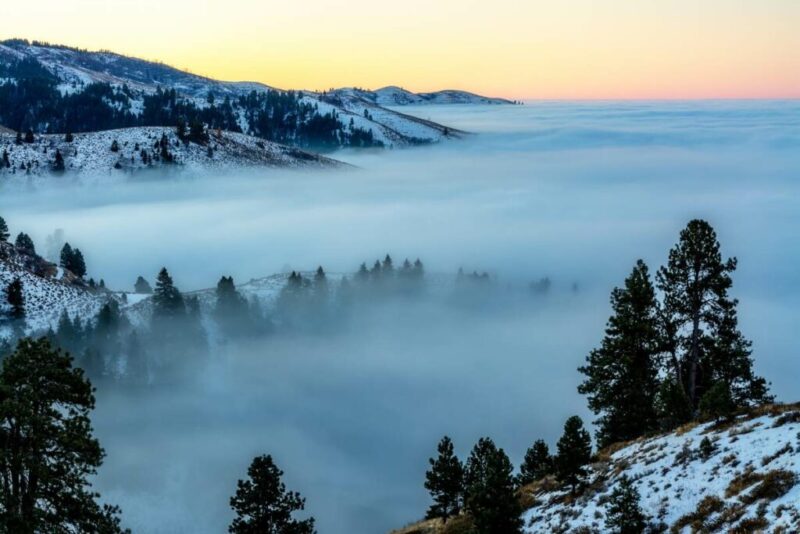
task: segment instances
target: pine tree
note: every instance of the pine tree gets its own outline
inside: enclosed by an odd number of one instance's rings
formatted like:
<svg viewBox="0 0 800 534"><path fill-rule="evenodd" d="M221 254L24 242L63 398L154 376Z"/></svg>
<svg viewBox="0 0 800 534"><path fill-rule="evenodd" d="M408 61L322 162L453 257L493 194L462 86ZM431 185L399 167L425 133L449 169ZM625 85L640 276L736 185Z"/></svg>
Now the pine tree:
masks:
<svg viewBox="0 0 800 534"><path fill-rule="evenodd" d="M8 227L5 220L0 216L0 243L6 242L10 236Z"/></svg>
<svg viewBox="0 0 800 534"><path fill-rule="evenodd" d="M313 518L302 520L292 518L295 512L304 510L305 500L298 492L287 491L281 479L283 473L274 463L271 456L259 456L254 459L248 470L248 479L238 481L236 494L230 499L230 505L236 515L228 530L232 534L311 534L315 532Z"/></svg>
<svg viewBox="0 0 800 534"><path fill-rule="evenodd" d="M545 441L538 439L527 451L524 460L520 467L520 472L517 478L517 482L518 486L524 486L554 473L554 460Z"/></svg>
<svg viewBox="0 0 800 534"><path fill-rule="evenodd" d="M660 428L663 430L671 430L691 420L693 416L693 408L682 384L678 383L674 377L668 377L660 384L656 400L656 408L658 415Z"/></svg>
<svg viewBox="0 0 800 534"><path fill-rule="evenodd" d="M166 268L162 268L158 275L155 289L153 297L153 303L154 307L153 314L154 320L159 320L163 318L172 318L184 316L186 310L184 301L180 291L176 288L170 275Z"/></svg>
<svg viewBox="0 0 800 534"><path fill-rule="evenodd" d="M430 507L427 513L427 518L441 518L446 522L448 518L456 515L460 512L462 503L464 471L461 462L454 453L453 444L449 437L444 436L438 445L438 457L429 459L430 468L426 473L426 479L424 487L428 490L434 502Z"/></svg>
<svg viewBox="0 0 800 534"><path fill-rule="evenodd" d="M607 511L605 524L608 532L615 534L642 534L647 526L647 519L640 507L640 495L634 484L627 476L623 476L611 494Z"/></svg>
<svg viewBox="0 0 800 534"><path fill-rule="evenodd" d="M22 320L25 316L25 298L23 284L19 278L15 278L6 288L5 292L8 305L11 306L10 317L14 320Z"/></svg>
<svg viewBox="0 0 800 534"><path fill-rule="evenodd" d="M585 466L589 463L591 456L591 439L589 433L584 428L581 418L577 416L572 416L566 420L563 434L557 444L557 455L555 460L557 477L560 482L570 485L572 494L574 494L586 475Z"/></svg>
<svg viewBox="0 0 800 534"><path fill-rule="evenodd" d="M658 428L655 400L658 384L660 338L655 291L650 280L647 266L639 259L622 288L615 288L611 295L611 304L614 313L608 321L604 338L599 349L592 350L587 359L587 364L578 370L588 378L577 388L579 392L588 396L590 410L601 417L596 421L598 447L603 447L615 442L633 439Z"/></svg>
<svg viewBox="0 0 800 534"><path fill-rule="evenodd" d="M32 129L28 129L26 132L24 140L26 144L31 144L35 142L35 138Z"/></svg>
<svg viewBox="0 0 800 534"><path fill-rule="evenodd" d="M72 358L51 347L45 338L35 341L27 338L20 341L15 352L4 360L0 372L0 404L3 408L0 418L0 461L4 467L4 484L0 486L0 504L4 512L0 515L0 531L20 533L47 532L93 532L107 534L122 532L116 507L98 504L99 495L90 487L105 454L91 431L90 413L95 403L92 386L80 370L72 367Z"/></svg>
<svg viewBox="0 0 800 534"><path fill-rule="evenodd" d="M56 149L53 165L53 172L61 172L65 171L65 163L62 155L59 149Z"/></svg>
<svg viewBox="0 0 800 534"><path fill-rule="evenodd" d="M736 409L736 405L731 396L730 390L726 383L722 381L718 381L711 386L701 399L698 407L700 414L703 418L710 419L717 421L730 419Z"/></svg>
<svg viewBox="0 0 800 534"><path fill-rule="evenodd" d="M490 438L482 438L474 447L467 462L465 472L465 488L464 507L473 519L476 534L519 534L522 528L521 507L517 498L512 474L513 466L502 449L497 449Z"/></svg>
<svg viewBox="0 0 800 534"><path fill-rule="evenodd" d="M70 266L70 271L81 279L87 274L86 266L84 258L80 249L73 249Z"/></svg>
<svg viewBox="0 0 800 534"><path fill-rule="evenodd" d="M36 253L34 244L32 240L28 235L24 233L19 233L15 241L15 247L20 251L32 256Z"/></svg>
<svg viewBox="0 0 800 534"><path fill-rule="evenodd" d="M714 382L723 381L732 393L734 400L740 405L768 400L766 382L753 374L750 344L738 330L736 318L737 300L729 297L728 292L732 285L731 274L736 270L737 260L733 258L723 261L715 230L705 221L692 219L681 233L679 241L670 252L667 266L658 272L658 286L664 295L664 315L675 337L672 343L676 350L673 366L676 379L685 389L693 409L697 409L701 397Z"/></svg>
<svg viewBox="0 0 800 534"><path fill-rule="evenodd" d="M147 280L141 276L138 276L134 286L135 293L140 294L150 294L153 292L152 288Z"/></svg>

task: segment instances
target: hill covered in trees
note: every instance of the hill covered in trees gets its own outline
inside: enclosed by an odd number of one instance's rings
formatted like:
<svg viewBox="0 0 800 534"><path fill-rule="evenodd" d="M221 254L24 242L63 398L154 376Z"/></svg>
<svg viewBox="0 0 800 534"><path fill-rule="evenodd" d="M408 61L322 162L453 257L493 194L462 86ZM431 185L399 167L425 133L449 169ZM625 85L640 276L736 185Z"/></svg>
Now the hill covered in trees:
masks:
<svg viewBox="0 0 800 534"><path fill-rule="evenodd" d="M201 124L211 130L223 130L247 134L278 143L315 151L329 151L342 147L377 147L404 146L434 142L459 134L456 130L389 110L368 99L358 98L341 99L332 94L277 89L256 83L221 82L184 72L168 66L108 52L93 52L57 45L15 39L0 42L0 124L19 132L66 134L142 126L175 126L180 122Z"/></svg>

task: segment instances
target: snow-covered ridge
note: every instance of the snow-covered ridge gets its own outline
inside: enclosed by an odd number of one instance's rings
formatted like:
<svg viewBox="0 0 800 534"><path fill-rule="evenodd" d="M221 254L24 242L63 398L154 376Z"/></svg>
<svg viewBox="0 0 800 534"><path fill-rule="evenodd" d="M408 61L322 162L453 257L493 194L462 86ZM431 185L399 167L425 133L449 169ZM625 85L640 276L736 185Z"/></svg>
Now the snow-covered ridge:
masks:
<svg viewBox="0 0 800 534"><path fill-rule="evenodd" d="M624 475L632 479L641 496L640 505L652 523L666 526L673 532L800 532L800 404L761 407L729 424L708 423L688 426L665 436L642 439L601 452L599 461L591 466L587 491L577 498L570 498L567 491L547 489L548 483L535 483L525 489L533 505L524 515L526 532L603 532L608 497ZM704 451L699 444L707 437L713 448Z"/></svg>
<svg viewBox="0 0 800 534"><path fill-rule="evenodd" d="M18 144L14 135L0 133L0 183L26 181L31 177L52 177L60 174L56 164L56 152L63 158L65 174L125 177L136 171L158 168L208 170L251 167L344 167L345 165L329 158L242 134L223 131L210 133L208 142L200 144L179 139L175 128L159 127L137 127L115 130L75 134L72 141L67 141L64 135L36 135L33 143ZM166 148L162 148L162 139L166 139Z"/></svg>
<svg viewBox="0 0 800 534"><path fill-rule="evenodd" d="M262 92L276 88L257 82L232 82L216 80L177 69L161 63L126 56L107 51L88 51L69 47L13 40L0 43L0 63L33 58L60 80L59 87L62 93L80 92L88 85L95 82L108 83L119 87L126 85L132 96L129 108L136 110L142 106L141 93L152 94L159 88L174 89L180 95L191 100L198 106L205 107L207 94L212 93L218 98L230 97L234 105L237 98L248 95L251 91ZM319 106L320 112L335 110L344 125L349 125L351 118L355 126L372 132L375 139L383 142L386 147L410 146L421 143L431 143L458 136L458 130L387 109L378 99L358 96L348 90L319 93L308 91L303 93L308 102ZM246 134L249 130L248 119L242 113L238 124Z"/></svg>
<svg viewBox="0 0 800 534"><path fill-rule="evenodd" d="M22 282L26 313L25 326L26 333L42 332L56 325L61 314L65 309L72 317L93 318L110 296L103 290L92 290L82 281L69 272L64 270L36 255L31 255L17 249L11 243L0 243L0 294L13 280L18 279ZM13 325L0 322L0 340L10 337ZM4 316L8 307L4 298L0 304L0 316Z"/></svg>
<svg viewBox="0 0 800 534"><path fill-rule="evenodd" d="M389 86L373 91L364 91L364 96L382 106L393 106L414 105L433 104L437 105L450 104L511 105L516 103L502 98L488 97L460 90L447 90L425 93L414 93L396 86Z"/></svg>

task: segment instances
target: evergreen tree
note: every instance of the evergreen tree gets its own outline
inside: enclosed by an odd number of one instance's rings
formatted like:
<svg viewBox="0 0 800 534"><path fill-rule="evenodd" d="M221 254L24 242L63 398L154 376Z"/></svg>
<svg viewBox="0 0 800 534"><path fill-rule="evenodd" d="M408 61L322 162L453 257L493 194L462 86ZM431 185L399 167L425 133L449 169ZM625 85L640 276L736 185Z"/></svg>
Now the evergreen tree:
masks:
<svg viewBox="0 0 800 534"><path fill-rule="evenodd" d="M28 235L24 233L19 233L15 241L15 247L19 250L29 255L35 255L36 252L34 244L32 240Z"/></svg>
<svg viewBox="0 0 800 534"><path fill-rule="evenodd" d="M449 437L444 436L438 445L438 457L429 459L430 468L426 473L425 487L429 492L434 502L430 507L427 513L427 518L441 518L446 522L448 518L457 515L461 509L463 490L464 471L461 462L454 453L453 444Z"/></svg>
<svg viewBox="0 0 800 534"><path fill-rule="evenodd" d="M65 164L64 159L59 149L56 149L53 164L53 172L61 172L65 171Z"/></svg>
<svg viewBox="0 0 800 534"><path fill-rule="evenodd" d="M591 456L591 439L589 433L584 428L582 420L579 416L572 416L566 420L563 434L557 444L557 455L555 460L557 477L559 481L570 485L572 493L574 494L586 475L585 466L589 463Z"/></svg>
<svg viewBox="0 0 800 534"><path fill-rule="evenodd" d="M538 439L527 451L524 460L520 467L520 472L517 478L517 485L522 486L527 485L554 473L554 460L545 441Z"/></svg>
<svg viewBox="0 0 800 534"><path fill-rule="evenodd" d="M26 132L24 140L26 144L31 144L35 142L34 134L32 130L33 129L28 129Z"/></svg>
<svg viewBox="0 0 800 534"><path fill-rule="evenodd" d="M149 294L153 293L152 287L150 285L148 281L141 276L139 276L135 283L134 289L135 293L140 294Z"/></svg>
<svg viewBox="0 0 800 534"><path fill-rule="evenodd" d="M614 534L643 534L647 526L647 519L640 507L640 495L633 482L627 476L623 476L611 494L607 511L605 524L608 532Z"/></svg>
<svg viewBox="0 0 800 534"><path fill-rule="evenodd" d="M0 243L6 242L10 236L8 227L6 221L0 216Z"/></svg>
<svg viewBox="0 0 800 534"><path fill-rule="evenodd" d="M717 421L729 419L731 418L736 408L736 404L732 398L728 385L722 381L718 381L711 386L701 399L699 405L699 411L701 416L708 419L713 419Z"/></svg>
<svg viewBox="0 0 800 534"><path fill-rule="evenodd" d="M69 270L74 274L80 278L82 278L87 274L86 266L84 258L80 249L75 248L73 251Z"/></svg>
<svg viewBox="0 0 800 534"><path fill-rule="evenodd" d="M153 314L154 322L166 318L171 318L182 317L185 313L186 309L183 297L178 289L176 288L170 275L166 268L162 268L157 277L156 285L153 297Z"/></svg>
<svg viewBox="0 0 800 534"><path fill-rule="evenodd" d="M465 486L464 507L473 519L476 534L519 534L522 528L521 507L516 495L511 463L502 449L497 449L490 438L482 438L474 447L467 462L465 472Z"/></svg>
<svg viewBox="0 0 800 534"><path fill-rule="evenodd" d="M46 338L35 341L27 338L20 341L15 352L3 361L0 373L0 450L4 484L0 485L0 531L19 533L50 532L92 532L107 534L122 532L116 507L98 504L99 495L91 489L90 483L102 461L104 452L92 434L90 415L95 403L92 386L80 369L72 368L72 358L52 348Z"/></svg>
<svg viewBox="0 0 800 534"><path fill-rule="evenodd" d="M658 414L660 427L663 430L671 430L691 420L693 416L693 410L689 399L682 384L676 381L675 377L668 377L660 384L656 400L656 409Z"/></svg>
<svg viewBox="0 0 800 534"><path fill-rule="evenodd" d="M292 518L295 512L304 510L305 500L298 492L287 491L281 479L283 473L274 463L271 456L259 456L254 459L248 470L248 479L238 481L236 494L230 499L230 505L236 515L228 530L232 534L311 534L315 532L313 518L302 520Z"/></svg>
<svg viewBox="0 0 800 534"><path fill-rule="evenodd" d="M679 241L670 252L667 266L658 272L658 285L664 296L664 315L674 334L672 343L676 350L673 366L676 379L685 389L693 409L697 409L701 397L716 381L723 381L738 405L768 400L766 382L753 374L750 344L738 330L736 316L737 300L729 297L728 292L732 285L731 274L736 270L737 260L733 258L723 261L715 230L705 221L693 219L681 233Z"/></svg>
<svg viewBox="0 0 800 534"><path fill-rule="evenodd" d="M604 338L599 349L592 350L587 359L587 364L578 370L588 378L577 388L579 392L588 396L590 409L601 416L596 422L598 447L604 447L615 442L633 439L658 428L655 400L658 384L660 338L655 291L651 283L647 266L639 259L622 288L615 288L611 295L611 304L614 313L608 321Z"/></svg>
<svg viewBox="0 0 800 534"><path fill-rule="evenodd" d="M224 335L230 338L234 338L254 333L255 325L252 324L249 305L236 289L233 278L223 276L217 284L214 316Z"/></svg>
<svg viewBox="0 0 800 534"><path fill-rule="evenodd" d="M10 316L13 320L22 320L25 316L25 298L23 284L19 278L16 278L8 284L5 291L7 304L11 307Z"/></svg>

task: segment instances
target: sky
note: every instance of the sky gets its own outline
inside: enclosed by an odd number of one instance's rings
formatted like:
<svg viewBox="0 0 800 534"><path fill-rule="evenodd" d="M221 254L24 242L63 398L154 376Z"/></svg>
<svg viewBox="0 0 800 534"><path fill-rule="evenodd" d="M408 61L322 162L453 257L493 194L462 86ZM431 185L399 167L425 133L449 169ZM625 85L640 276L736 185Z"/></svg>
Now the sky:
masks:
<svg viewBox="0 0 800 534"><path fill-rule="evenodd" d="M345 86L376 88L393 84L417 91L457 88L516 99L800 98L800 3L796 0L564 0L557 2L538 0L407 0L400 2L365 0L305 0L301 2L253 0L115 0L39 0L35 2L17 2L3 13L0 38L22 37L93 49L107 49L166 63L219 79L260 81L277 87L316 90Z"/></svg>

